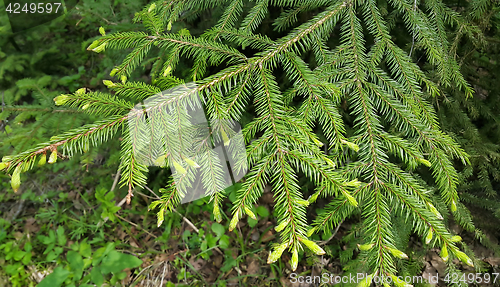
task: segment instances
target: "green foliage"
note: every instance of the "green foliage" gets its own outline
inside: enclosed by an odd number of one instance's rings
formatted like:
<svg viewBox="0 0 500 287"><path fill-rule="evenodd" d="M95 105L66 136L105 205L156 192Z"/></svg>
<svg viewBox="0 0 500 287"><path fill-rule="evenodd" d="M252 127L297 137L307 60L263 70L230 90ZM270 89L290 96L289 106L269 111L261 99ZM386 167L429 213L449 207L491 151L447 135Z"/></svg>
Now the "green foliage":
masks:
<svg viewBox="0 0 500 287"><path fill-rule="evenodd" d="M114 222L115 218L115 213L122 208L120 207L115 205L115 201L113 200L114 196L113 192L108 192L108 190L102 188L98 188L96 191L95 196L97 200L101 203L100 209L102 209L101 216L102 219L109 219Z"/></svg>
<svg viewBox="0 0 500 287"><path fill-rule="evenodd" d="M109 274L113 275L109 281L113 285L125 278L126 274L123 270L129 268L134 268L141 265L142 261L135 256L116 251L114 243L109 243L104 247L98 249L92 254L91 249L91 245L85 241L79 244L75 243L71 246L71 250L67 252L65 266L59 266L49 275L44 278L37 286L48 286L52 287L65 286L87 286L93 286L90 282L100 287L105 281L105 276ZM87 269L92 266L91 271Z"/></svg>
<svg viewBox="0 0 500 287"><path fill-rule="evenodd" d="M476 87L477 92L472 99L467 99L461 94L454 91L448 91L453 97L435 102L437 107L439 104L438 115L443 124L443 128L452 132L464 148L471 156L471 165L464 168L460 175L460 189L464 191L462 197L467 204L480 207L490 219L492 215L499 220L498 197L497 189L500 183L500 159L499 155L500 147L498 143L500 139L499 127L500 119L498 115L499 103L499 96L496 76L498 72L497 63L500 59L498 40L500 36L498 26L500 22L499 14L500 8L487 1L474 2L469 8L471 17L484 31L486 40L482 42L465 42L457 51L465 56L462 58L463 72L469 81ZM476 222L485 228L498 230L496 221L487 220ZM468 220L466 229L471 230L471 224Z"/></svg>
<svg viewBox="0 0 500 287"><path fill-rule="evenodd" d="M188 80L196 81L197 87L146 108L148 112L156 112L165 106L172 107L177 122L166 126L162 131L184 130L189 119L185 110L201 99L211 124L210 135L215 139L205 141L207 147L222 142L237 160L236 165L238 170L251 169L236 192L229 229L233 230L244 215L255 220L256 204L266 185L271 185L281 242L274 244L267 263L278 262L286 249L292 254L291 265L295 271L301 250L318 255L326 254L324 250L309 238L314 232L329 232L348 218L362 218L352 239L369 248L360 252L350 270L369 270L370 274L389 276L418 267L398 268L399 262L408 259L406 243L410 234L417 234L429 247L437 247L450 253L442 259L451 263L454 257L471 266L473 261L459 249L445 223L451 213L458 221L469 222L466 209L459 201L458 188L460 176L455 167L470 164L469 156L452 136L443 131L430 101L452 89L466 98L472 95L473 90L462 74L456 58L456 45L465 36L475 41L480 30L476 25L438 0L428 0L417 6L407 1L257 1L248 12L243 11L246 1L197 1L174 2L157 1L135 14L134 20L143 24L145 31L120 31L103 33L86 48L96 53L132 49L110 72L122 82L105 82L113 94L97 93L81 89L55 98L56 104L88 113L98 118L95 122L70 130L47 141L3 160L7 172L30 171L37 160L48 152L61 151L70 156L114 139L114 134L121 133L121 186L127 187L130 201L133 190L146 186L148 167L137 160L137 142L127 129L127 123L140 117L141 110L126 113L128 109L147 97ZM158 226L164 222L166 213L174 210L192 186L194 175L201 173L217 222L222 220L223 178L212 154L195 159L201 168L180 162L176 152L166 154L163 158L175 168L161 192L161 199L151 204L150 209L158 208ZM222 16L216 25L199 34L188 31L185 22L214 7L223 9ZM235 149L236 135L228 124L231 120L247 122L242 132L246 145L246 156ZM142 63L151 63L151 85L128 80ZM327 207L310 223L306 215L307 206L324 199ZM427 73L411 59L413 51L421 53L435 72ZM276 11L282 11L273 23L277 37L268 37L269 24L263 21ZM312 192L302 190L298 183L302 175L315 186ZM181 59L192 62L191 75L179 70ZM222 225L213 224L212 229L223 248ZM318 8L319 12L299 21L297 15ZM349 254L342 255L345 261L354 256L354 246L349 246ZM148 124L161 125L161 118L150 117ZM206 249L213 245L214 237L207 237ZM401 35L412 42L393 40ZM224 268L228 270L237 263L229 262ZM181 137L190 137L194 131L189 130ZM404 229L392 231L404 221ZM456 36L455 42L449 43L449 35Z"/></svg>

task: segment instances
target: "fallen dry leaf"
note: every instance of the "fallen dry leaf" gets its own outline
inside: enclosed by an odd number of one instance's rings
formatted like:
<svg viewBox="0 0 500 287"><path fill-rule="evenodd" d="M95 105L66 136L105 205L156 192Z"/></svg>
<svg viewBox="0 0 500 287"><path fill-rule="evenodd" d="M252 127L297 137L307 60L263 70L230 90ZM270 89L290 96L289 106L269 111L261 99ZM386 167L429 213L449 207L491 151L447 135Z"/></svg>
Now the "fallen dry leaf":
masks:
<svg viewBox="0 0 500 287"><path fill-rule="evenodd" d="M260 265L257 259L252 259L249 264L247 268L247 275L255 275L260 273Z"/></svg>
<svg viewBox="0 0 500 287"><path fill-rule="evenodd" d="M200 270L205 266L206 262L204 259L200 258L196 259L194 256L189 259L189 262L193 267L196 271L198 271Z"/></svg>
<svg viewBox="0 0 500 287"><path fill-rule="evenodd" d="M271 240L275 237L271 230L267 231L262 237L262 241L261 239L262 242L267 242Z"/></svg>
<svg viewBox="0 0 500 287"><path fill-rule="evenodd" d="M438 274L445 274L446 272L447 265L446 264L437 253L433 252L432 253L430 262L432 266L433 267L437 270Z"/></svg>
<svg viewBox="0 0 500 287"><path fill-rule="evenodd" d="M500 258L494 257L487 257L489 258L485 258L484 261L488 263L493 267L498 267L500 264Z"/></svg>
<svg viewBox="0 0 500 287"><path fill-rule="evenodd" d="M37 233L40 229L40 228L36 222L36 220L32 217L27 219L26 220L26 224L24 225L24 229L28 232L33 233Z"/></svg>

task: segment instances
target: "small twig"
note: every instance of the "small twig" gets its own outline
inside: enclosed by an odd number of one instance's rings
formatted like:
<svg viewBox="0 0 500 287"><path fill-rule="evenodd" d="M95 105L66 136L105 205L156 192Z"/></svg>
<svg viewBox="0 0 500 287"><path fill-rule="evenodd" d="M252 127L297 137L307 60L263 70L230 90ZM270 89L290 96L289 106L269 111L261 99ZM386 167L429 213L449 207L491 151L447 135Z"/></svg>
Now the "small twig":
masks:
<svg viewBox="0 0 500 287"><path fill-rule="evenodd" d="M175 212L182 217L183 221L186 223L198 233L199 233L199 229L197 229L197 227L188 219L181 214L176 210L174 209Z"/></svg>
<svg viewBox="0 0 500 287"><path fill-rule="evenodd" d="M337 233L340 227L343 222L343 219L337 226L334 231L330 238L327 239L327 240L320 242L319 241L319 245L325 245L334 238L334 237Z"/></svg>
<svg viewBox="0 0 500 287"><path fill-rule="evenodd" d="M115 189L121 174L121 171L119 167L115 176L114 181L111 188L110 192L111 192Z"/></svg>
<svg viewBox="0 0 500 287"><path fill-rule="evenodd" d="M156 196L157 199L161 199L156 193L147 186L145 186L146 189Z"/></svg>
<svg viewBox="0 0 500 287"><path fill-rule="evenodd" d="M187 224L194 230L197 232L195 233L199 233L199 229L188 219L177 211L178 210L173 209L175 213L182 217L183 221ZM150 187L145 186L145 190L146 189L155 195L157 199L161 199L154 191L149 188ZM219 254L224 255L222 251L217 247L215 247L215 249ZM205 238L205 235L203 235L203 238ZM142 194L139 192L138 192L138 193Z"/></svg>
<svg viewBox="0 0 500 287"><path fill-rule="evenodd" d="M23 198L18 205L17 209L13 215L10 221L13 222L21 212L24 206L25 201Z"/></svg>
<svg viewBox="0 0 500 287"><path fill-rule="evenodd" d="M128 197L126 197L122 199L116 206L120 207L126 202L127 198Z"/></svg>
<svg viewBox="0 0 500 287"><path fill-rule="evenodd" d="M166 262L163 270L163 273L161 279L160 285L158 286L163 286L163 282L165 274L165 272L167 268L167 265Z"/></svg>
<svg viewBox="0 0 500 287"><path fill-rule="evenodd" d="M150 196L143 193L139 191L135 191L135 193L136 193L147 198L152 199L157 199L156 197Z"/></svg>
<svg viewBox="0 0 500 287"><path fill-rule="evenodd" d="M182 217L183 221L189 225L192 228L197 232L195 233L199 233L199 230L191 221L181 214L176 210L174 208L174 212L175 212ZM213 248L221 255L224 255L224 253L217 247ZM205 239L205 235L201 236Z"/></svg>
<svg viewBox="0 0 500 287"><path fill-rule="evenodd" d="M124 218L117 214L115 214L117 217L126 222L130 224L143 231L149 235L155 238L155 239L158 237L156 236L144 229L140 227L136 224Z"/></svg>

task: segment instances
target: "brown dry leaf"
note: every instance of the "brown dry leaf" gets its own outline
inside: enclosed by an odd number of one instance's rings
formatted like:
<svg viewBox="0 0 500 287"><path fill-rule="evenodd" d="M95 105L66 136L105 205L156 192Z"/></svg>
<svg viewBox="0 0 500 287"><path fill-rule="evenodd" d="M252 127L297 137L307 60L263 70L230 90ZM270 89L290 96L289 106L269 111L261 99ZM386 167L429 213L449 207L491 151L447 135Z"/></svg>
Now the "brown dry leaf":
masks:
<svg viewBox="0 0 500 287"><path fill-rule="evenodd" d="M14 236L16 240L20 240L23 236L23 233L22 233L18 231L14 233Z"/></svg>
<svg viewBox="0 0 500 287"><path fill-rule="evenodd" d="M202 271L202 274L206 275L205 280L208 282L215 282L217 279L219 274L218 273L219 268L215 268L214 266L209 266L209 264L206 264Z"/></svg>
<svg viewBox="0 0 500 287"><path fill-rule="evenodd" d="M217 254L216 256L215 254L215 257L212 261L213 265L217 268L220 268L222 265L222 263L224 259L222 255Z"/></svg>
<svg viewBox="0 0 500 287"><path fill-rule="evenodd" d="M227 285L235 285L237 284L239 280L237 271L233 269L233 271L229 274L228 278L228 282L229 284Z"/></svg>
<svg viewBox="0 0 500 287"><path fill-rule="evenodd" d="M82 210L86 208L85 207L78 199L74 199L72 202L74 207L78 210Z"/></svg>
<svg viewBox="0 0 500 287"><path fill-rule="evenodd" d="M116 235L118 236L118 239L119 237L122 241L125 237L129 236L128 235L124 230L120 228L120 230L119 228Z"/></svg>
<svg viewBox="0 0 500 287"><path fill-rule="evenodd" d="M68 191L68 198L69 200L73 200L77 198L78 193L73 190L72 189L69 193Z"/></svg>
<svg viewBox="0 0 500 287"><path fill-rule="evenodd" d="M162 262L167 260L168 256L166 253L161 253L163 254L157 254L154 259L154 263L156 264L157 263Z"/></svg>
<svg viewBox="0 0 500 287"><path fill-rule="evenodd" d="M437 285L436 279L436 275L438 275L438 273L436 269L428 262L425 262L425 266L426 266L422 274L422 277L427 281L425 282L429 282L429 284L433 286Z"/></svg>
<svg viewBox="0 0 500 287"><path fill-rule="evenodd" d="M247 268L247 275L255 275L260 273L260 265L258 261L259 260L253 259L252 258Z"/></svg>
<svg viewBox="0 0 500 287"><path fill-rule="evenodd" d="M275 237L271 230L267 231L262 237L262 241L261 239L262 242L267 242L271 240Z"/></svg>
<svg viewBox="0 0 500 287"><path fill-rule="evenodd" d="M260 233L258 231L254 231L251 235L250 237L251 239L252 240L256 242L260 237Z"/></svg>
<svg viewBox="0 0 500 287"><path fill-rule="evenodd" d="M437 253L433 252L431 255L431 259L430 262L433 267L437 270L438 274L445 274L446 272L447 265L446 264Z"/></svg>
<svg viewBox="0 0 500 287"><path fill-rule="evenodd" d="M40 230L40 228L36 222L36 220L32 217L26 219L26 223L24 227L24 228L27 232L36 233Z"/></svg>
<svg viewBox="0 0 500 287"><path fill-rule="evenodd" d="M189 259L189 263L193 266L196 271L198 271L202 269L205 266L206 262L206 261L201 258L196 259L194 256Z"/></svg>
<svg viewBox="0 0 500 287"><path fill-rule="evenodd" d="M129 244L133 247L135 248L139 248L139 247L136 242L135 240L130 240ZM131 239L133 239L132 237Z"/></svg>

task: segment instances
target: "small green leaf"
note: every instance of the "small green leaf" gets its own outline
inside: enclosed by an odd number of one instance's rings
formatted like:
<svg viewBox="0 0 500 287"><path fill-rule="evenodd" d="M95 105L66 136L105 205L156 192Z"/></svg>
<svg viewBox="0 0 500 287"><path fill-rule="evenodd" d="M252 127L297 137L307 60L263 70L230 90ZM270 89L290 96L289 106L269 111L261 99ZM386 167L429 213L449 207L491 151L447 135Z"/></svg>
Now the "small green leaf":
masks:
<svg viewBox="0 0 500 287"><path fill-rule="evenodd" d="M196 168L200 168L200 166L194 161L189 158L185 158L183 159L187 162L186 163L192 167Z"/></svg>
<svg viewBox="0 0 500 287"><path fill-rule="evenodd" d="M222 235L219 241L219 244L221 248L226 249L229 247L230 239L230 237L226 235Z"/></svg>
<svg viewBox="0 0 500 287"><path fill-rule="evenodd" d="M155 166L164 167L166 166L166 155L162 155L160 156L155 160L154 164Z"/></svg>
<svg viewBox="0 0 500 287"><path fill-rule="evenodd" d="M170 73L172 69L172 68L169 64L165 70L163 74L164 77L167 77Z"/></svg>
<svg viewBox="0 0 500 287"><path fill-rule="evenodd" d="M115 250L112 250L102 261L101 266L101 270L103 274L113 273L117 273L127 268L134 268L139 266L144 262L136 257L132 255L122 253Z"/></svg>
<svg viewBox="0 0 500 287"><path fill-rule="evenodd" d="M250 217L248 217L247 221L250 228L252 228L254 227L258 224L258 220L254 219Z"/></svg>
<svg viewBox="0 0 500 287"><path fill-rule="evenodd" d="M74 251L70 250L72 251L68 251L67 255L67 259L72 270L74 275L73 275L76 280L80 280L83 274L84 264L82 256L78 253Z"/></svg>
<svg viewBox="0 0 500 287"><path fill-rule="evenodd" d="M211 227L211 230L215 233L217 237L221 237L225 233L225 229L224 226L218 223L213 223Z"/></svg>
<svg viewBox="0 0 500 287"><path fill-rule="evenodd" d="M112 78L118 71L119 70L115 68L111 70L110 75Z"/></svg>
<svg viewBox="0 0 500 287"><path fill-rule="evenodd" d="M263 206L258 206L256 209L257 214L261 217L267 217L269 216L269 212L267 208Z"/></svg>
<svg viewBox="0 0 500 287"><path fill-rule="evenodd" d="M84 241L80 243L79 248L79 252L83 257L90 258L92 256L92 252L90 244L85 241Z"/></svg>
<svg viewBox="0 0 500 287"><path fill-rule="evenodd" d="M61 224L56 231L57 235L58 245L62 246L66 246L65 245L67 241L66 237L64 233L65 231L63 226Z"/></svg>
<svg viewBox="0 0 500 287"><path fill-rule="evenodd" d="M99 266L97 266L92 268L91 273L90 272L92 282L97 286L102 286L104 282L104 277L101 271Z"/></svg>
<svg viewBox="0 0 500 287"><path fill-rule="evenodd" d="M309 199L308 198L309 203L314 203L317 199L320 193L318 192L314 193L313 195L311 195Z"/></svg>
<svg viewBox="0 0 500 287"><path fill-rule="evenodd" d="M15 251L13 255L13 259L16 261L19 261L25 256L26 252L21 250L16 250L18 251Z"/></svg>
<svg viewBox="0 0 500 287"><path fill-rule="evenodd" d="M335 168L336 166L334 162L330 159L326 157L324 159L328 164L330 167Z"/></svg>
<svg viewBox="0 0 500 287"><path fill-rule="evenodd" d="M431 167L432 164L427 160L422 158L417 158L417 161L423 164L428 167Z"/></svg>
<svg viewBox="0 0 500 287"><path fill-rule="evenodd" d="M64 104L66 103L68 99L68 95L61 94L61 95L54 98L54 100L55 104L59 106Z"/></svg>
<svg viewBox="0 0 500 287"><path fill-rule="evenodd" d="M325 144L324 143L315 138L312 138L313 142L319 147L321 147Z"/></svg>
<svg viewBox="0 0 500 287"><path fill-rule="evenodd" d="M59 266L50 274L43 279L37 286L38 287L57 287L61 286L69 275L70 271L66 270Z"/></svg>
<svg viewBox="0 0 500 287"><path fill-rule="evenodd" d="M99 40L95 40L95 41L91 43L92 44L88 46L87 50L92 50L98 46L101 41Z"/></svg>

